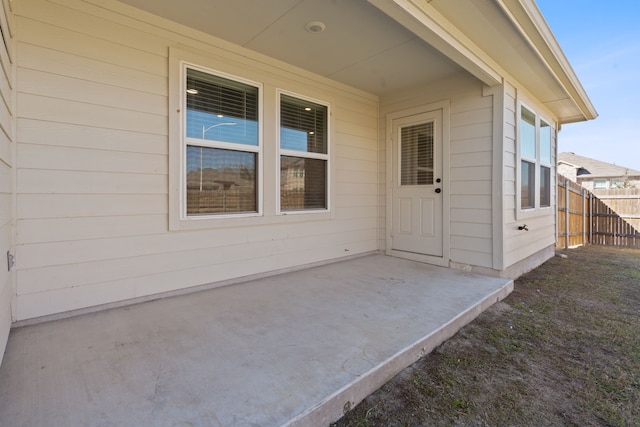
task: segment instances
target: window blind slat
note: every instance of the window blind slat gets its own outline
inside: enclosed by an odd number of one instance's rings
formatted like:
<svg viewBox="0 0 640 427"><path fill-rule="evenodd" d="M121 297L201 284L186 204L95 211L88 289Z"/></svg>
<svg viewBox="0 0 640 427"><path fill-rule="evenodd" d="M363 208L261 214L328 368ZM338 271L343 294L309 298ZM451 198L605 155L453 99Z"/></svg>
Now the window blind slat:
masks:
<svg viewBox="0 0 640 427"><path fill-rule="evenodd" d="M434 126L433 122L428 122L401 128L401 162L400 166L401 176L401 185L433 185L434 173Z"/></svg>

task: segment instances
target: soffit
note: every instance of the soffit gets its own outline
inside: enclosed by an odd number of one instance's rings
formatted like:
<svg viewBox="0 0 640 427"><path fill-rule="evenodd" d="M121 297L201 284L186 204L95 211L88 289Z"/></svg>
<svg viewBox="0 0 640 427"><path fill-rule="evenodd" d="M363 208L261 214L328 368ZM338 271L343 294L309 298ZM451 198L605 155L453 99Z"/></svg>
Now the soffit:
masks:
<svg viewBox="0 0 640 427"><path fill-rule="evenodd" d="M178 2L174 0L121 0L125 3L170 20L204 32L290 64L380 96L435 81L447 75L460 72L462 68L408 30L371 5L365 0L289 0L267 1L245 0L192 0ZM313 21L320 21L326 25L325 31L318 33L307 32L304 25Z"/></svg>
<svg viewBox="0 0 640 427"><path fill-rule="evenodd" d="M499 69L516 79L536 98L541 101L564 123L593 118L597 115L559 48L548 40L552 37L542 17L533 6L521 7L530 0L288 0L267 1L246 0L120 0L127 4L301 68L379 96L424 85L465 69L488 85L499 84ZM322 21L326 26L325 32L309 33L304 25L313 21ZM558 67L557 55L561 56L566 63Z"/></svg>
<svg viewBox="0 0 640 427"><path fill-rule="evenodd" d="M470 38L484 52L488 55L508 73L526 87L526 89L558 116L561 123L565 123L594 118L596 113L572 70L566 70L554 62L554 55L558 55L567 61L557 44L555 53L549 46L556 43L551 33L540 34L539 29L533 29L531 22L518 22L518 20L532 19L522 8L518 8L518 1L500 0L431 0L429 4ZM521 12L518 16L510 17L505 13L510 7ZM522 32L527 30L532 34L531 38ZM549 29L544 22L545 30ZM540 14L540 20L545 21Z"/></svg>

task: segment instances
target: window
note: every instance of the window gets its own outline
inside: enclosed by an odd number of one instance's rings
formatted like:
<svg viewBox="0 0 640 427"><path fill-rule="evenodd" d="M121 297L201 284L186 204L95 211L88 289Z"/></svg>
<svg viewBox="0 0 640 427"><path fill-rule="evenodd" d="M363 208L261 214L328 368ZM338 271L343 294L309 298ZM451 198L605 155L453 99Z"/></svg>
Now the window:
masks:
<svg viewBox="0 0 640 427"><path fill-rule="evenodd" d="M401 132L401 175L400 179L401 185L433 185L434 179L434 122L428 122L410 126L402 127Z"/></svg>
<svg viewBox="0 0 640 427"><path fill-rule="evenodd" d="M206 70L185 65L183 94L186 98L186 111L184 115L185 171L184 183L186 216L253 214L259 212L258 189L258 172L260 147L259 134L259 86L219 75Z"/></svg>
<svg viewBox="0 0 640 427"><path fill-rule="evenodd" d="M540 119L540 200L540 207L547 207L551 205L551 158L552 136L551 126L544 121Z"/></svg>
<svg viewBox="0 0 640 427"><path fill-rule="evenodd" d="M552 151L554 133L552 126L527 107L521 105L520 110L519 130L520 158L520 209L529 210L541 207L551 207L551 191L552 183L551 179Z"/></svg>
<svg viewBox="0 0 640 427"><path fill-rule="evenodd" d="M598 179L594 180L594 189L606 189L608 188L608 184L607 180L603 179Z"/></svg>
<svg viewBox="0 0 640 427"><path fill-rule="evenodd" d="M535 175L536 153L536 135L535 114L522 107L521 112L520 128L521 166L521 208L524 209L535 207Z"/></svg>
<svg viewBox="0 0 640 427"><path fill-rule="evenodd" d="M328 106L282 93L280 97L279 138L280 158L280 212L287 212L317 210L328 210L328 172L329 168L328 141Z"/></svg>
<svg viewBox="0 0 640 427"><path fill-rule="evenodd" d="M620 188L626 188L627 186L628 185L626 180L621 178L616 178L611 180L611 188L615 188L613 189Z"/></svg>

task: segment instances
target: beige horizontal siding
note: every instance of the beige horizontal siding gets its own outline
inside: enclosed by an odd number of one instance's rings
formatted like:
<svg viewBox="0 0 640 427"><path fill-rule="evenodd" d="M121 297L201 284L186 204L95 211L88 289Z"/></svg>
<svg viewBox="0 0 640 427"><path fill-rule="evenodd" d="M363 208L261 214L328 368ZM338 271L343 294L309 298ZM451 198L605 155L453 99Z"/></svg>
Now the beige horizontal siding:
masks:
<svg viewBox="0 0 640 427"><path fill-rule="evenodd" d="M45 146L22 143L17 151L17 167L23 169L58 170L73 172L104 172L142 174L167 174L167 164L165 155L136 153L117 151L62 147L49 145Z"/></svg>
<svg viewBox="0 0 640 427"><path fill-rule="evenodd" d="M147 93L166 96L168 91L165 75L158 75L130 68L124 64L116 63L107 63L98 59L89 58L73 53L50 49L42 46L19 42L21 71L25 69L43 71L80 80L86 80L90 75L90 81L100 84Z"/></svg>
<svg viewBox="0 0 640 427"><path fill-rule="evenodd" d="M168 147L166 135L139 132L56 122L18 118L17 123L17 141L41 145L51 145L59 147L69 147L104 150L120 151L132 154L137 153L157 154L166 156L168 152Z"/></svg>
<svg viewBox="0 0 640 427"><path fill-rule="evenodd" d="M56 51L60 51L110 64L118 64L136 70L165 77L169 76L166 64L166 52L151 53L131 46L144 33L136 32L137 36L131 36L126 42L121 43L112 39L125 29L117 25L112 26L112 34L106 36L93 33L81 33L68 28L49 24L50 20L53 16L60 16L65 23L72 23L73 19L68 16L61 16L61 8L55 8L48 17L38 20L30 19L28 13L35 9L23 10L20 22L20 35L19 40L21 44L26 43ZM40 0L33 2L27 2L36 8L44 3ZM82 16L86 23L93 23L97 21L86 16ZM156 39L156 44L159 48L163 44L158 44Z"/></svg>
<svg viewBox="0 0 640 427"><path fill-rule="evenodd" d="M167 111L167 97L163 95L127 88L71 77L52 74L48 71L37 71L26 68L22 68L17 80L17 90L24 94L34 94L51 98L68 100L86 104L98 105L133 111L140 111L165 116ZM126 98L126 104L122 103Z"/></svg>
<svg viewBox="0 0 640 427"><path fill-rule="evenodd" d="M84 217L73 217L49 219L18 219L17 224L17 230L20 237L20 243L24 245L37 243L56 242L117 237L150 235L163 233L166 228L166 216L162 214L148 214L135 216Z"/></svg>
<svg viewBox="0 0 640 427"><path fill-rule="evenodd" d="M38 169L18 169L17 177L18 193L22 194L26 193L87 194L103 193L108 194L167 194L167 187L166 176L160 174L120 173L46 170Z"/></svg>
<svg viewBox="0 0 640 427"><path fill-rule="evenodd" d="M84 103L75 101L22 93L18 96L20 100L18 104L17 113L20 118L39 120L69 124L73 124L145 133L152 133L165 135L168 126L166 116L151 113L144 111L135 111L127 108L127 103L123 101L123 108Z"/></svg>
<svg viewBox="0 0 640 427"><path fill-rule="evenodd" d="M59 218L73 218L132 215L154 215L159 214L166 215L168 211L168 203L166 194L88 194L84 193L76 194L47 194L38 193L34 194L18 194L17 199L17 219Z"/></svg>
<svg viewBox="0 0 640 427"><path fill-rule="evenodd" d="M503 190L503 213L504 223L503 227L504 243L504 266L508 267L546 248L555 244L555 199L556 187L555 182L551 182L551 207L537 210L534 215L519 215L517 211L517 187L518 183L517 170L519 160L517 153L517 122L519 116L517 110L517 90L513 85L506 83L505 88L504 121L504 158L503 173L504 179ZM522 231L517 228L525 223L529 231ZM552 153L555 153L555 139L552 143ZM552 177L555 176L555 166L552 166ZM532 105L537 109L544 109L539 105ZM555 164L555 155L552 155L552 164Z"/></svg>
<svg viewBox="0 0 640 427"><path fill-rule="evenodd" d="M451 143L450 156L451 168L449 189L450 199L450 229L451 261L458 263L486 267L490 267L493 254L491 229L492 219L492 206L493 134L493 109L492 98L483 96L480 87L476 88L453 99L451 103Z"/></svg>
<svg viewBox="0 0 640 427"><path fill-rule="evenodd" d="M0 27L3 39L0 45L0 255L2 259L0 270L0 364L2 359L9 334L10 327L13 320L12 305L14 294L14 286L15 270L9 271L7 267L7 253L15 254L14 247L14 168L15 164L14 155L14 121L13 112L15 83L13 77L14 42L12 38L12 16L7 2L3 0L0 4Z"/></svg>
<svg viewBox="0 0 640 427"><path fill-rule="evenodd" d="M33 0L21 7L17 126L18 230L17 318L24 319L268 272L375 250L378 246L379 184L378 111L376 98L231 45L157 18L149 23L136 19L109 8L74 0ZM332 151L333 213L328 216L313 215L267 216L253 222L251 227L234 226L190 231L168 231L168 148L179 141L168 141L168 48L178 45L215 58L220 69L264 84L265 144L275 144L272 103L276 89L282 89L332 103ZM264 155L264 196L272 207L276 169L271 156ZM274 153L273 147L265 145L265 152Z"/></svg>

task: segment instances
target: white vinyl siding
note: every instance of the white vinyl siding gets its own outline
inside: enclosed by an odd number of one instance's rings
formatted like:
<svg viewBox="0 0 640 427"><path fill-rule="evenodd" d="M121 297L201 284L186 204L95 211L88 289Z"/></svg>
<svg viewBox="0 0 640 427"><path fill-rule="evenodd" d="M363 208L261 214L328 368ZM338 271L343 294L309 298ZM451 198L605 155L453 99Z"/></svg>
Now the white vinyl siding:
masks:
<svg viewBox="0 0 640 427"><path fill-rule="evenodd" d="M18 135L17 258L17 320L25 319L281 270L377 250L378 185L377 98L301 70L289 71L290 67L195 31L146 14L133 15L133 9L114 1L95 5L90 2L34 0L20 3L19 71L17 126ZM229 218L194 229L169 229L172 166L170 152L179 141L168 134L169 114L178 114L169 92L169 51L176 45L207 61L202 66L257 81L264 85L264 155L271 163L264 168L264 217ZM318 215L276 215L276 92L279 88L332 103L332 212Z"/></svg>
<svg viewBox="0 0 640 427"><path fill-rule="evenodd" d="M13 242L14 242L14 139L13 111L14 107L14 68L13 64L14 46L12 35L13 18L7 2L0 2L0 26L3 38L0 50L0 258L0 364L7 341L12 320L12 301L14 294L14 287L15 269L8 271L7 258L7 253L15 254Z"/></svg>
<svg viewBox="0 0 640 427"><path fill-rule="evenodd" d="M383 105L382 114L414 108L444 99L450 99L450 141L444 141L443 176L443 185L445 197L443 217L445 230L449 230L449 235L444 235L445 254L449 250L448 255L451 261L460 264L492 268L492 173L493 167L492 152L493 118L491 97L482 95L482 85L471 76L458 75L423 87L421 90L405 94L399 94L390 99L382 100ZM380 135L386 135L383 130ZM380 220L384 224L385 218Z"/></svg>
<svg viewBox="0 0 640 427"><path fill-rule="evenodd" d="M493 133L492 112L492 99L482 95L479 87L476 92L467 94L467 98L452 102L451 123L452 128L451 137L451 260L458 263L467 264L484 267L492 267L492 174L493 162L492 137Z"/></svg>
<svg viewBox="0 0 640 427"><path fill-rule="evenodd" d="M518 96L518 90L513 85L506 83L505 88L505 100L504 104L505 126L504 180L503 211L504 224L503 228L504 242L502 256L505 269L514 264L555 244L555 211L556 189L555 147L556 145L555 132L552 132L550 152L551 159L550 172L551 183L550 188L550 207L539 209L534 209L524 214L520 209L518 199L520 195L518 188L520 184L519 177L519 161L516 138L518 122L520 118ZM532 111L543 110L541 106L527 99ZM529 231L522 231L517 228L525 223Z"/></svg>

